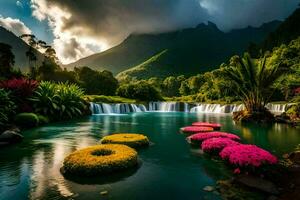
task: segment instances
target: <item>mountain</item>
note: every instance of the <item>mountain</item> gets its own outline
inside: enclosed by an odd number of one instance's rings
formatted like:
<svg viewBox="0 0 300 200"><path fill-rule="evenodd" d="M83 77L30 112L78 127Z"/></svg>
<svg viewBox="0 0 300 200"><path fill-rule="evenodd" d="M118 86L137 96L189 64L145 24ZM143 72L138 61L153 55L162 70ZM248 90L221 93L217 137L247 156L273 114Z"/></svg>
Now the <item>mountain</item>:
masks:
<svg viewBox="0 0 300 200"><path fill-rule="evenodd" d="M67 65L67 67L86 66L99 70L107 70L111 71L115 74L125 71L117 77L130 73L136 74L138 70L140 74L143 73L142 77L148 77L147 73L163 77L170 75L184 74L188 75L213 69L234 54L240 54L247 48L250 42L262 42L267 35L278 27L281 22L277 21L264 24L259 28L250 27L235 30L225 33L218 29L216 25L210 22L200 24L196 27L172 32L157 34L132 34L119 45L108 50L79 60L77 62ZM146 72L148 69L163 73L159 74ZM133 67L135 69L128 70Z"/></svg>
<svg viewBox="0 0 300 200"><path fill-rule="evenodd" d="M201 24L194 29L187 29L177 34L176 40L173 41L173 45L165 49L141 64L133 68L123 71L116 76L120 80L128 78L144 79L149 78L154 76L163 78L172 75L191 75L198 73L209 71L218 67L220 64L234 55L243 53L251 42L258 41L262 41L270 31L275 29L280 23L279 21L267 23L258 28L249 27L237 30L233 30L227 33L222 32L213 23Z"/></svg>
<svg viewBox="0 0 300 200"><path fill-rule="evenodd" d="M28 51L29 47L29 45L13 33L4 28L5 27L0 26L0 42L3 43L10 44L8 45L12 46L12 51L15 56L15 66L16 68L20 68L23 71L27 71L28 69L28 60L26 56L26 51ZM35 51L37 58L37 63L38 65L42 63L43 57L43 56L40 52L36 51Z"/></svg>
<svg viewBox="0 0 300 200"><path fill-rule="evenodd" d="M281 45L282 44L289 44L292 40L297 39L300 35L300 8L299 8L295 10L293 14L288 17L275 31L270 33L269 35L260 46L264 51L268 50L272 50L273 48Z"/></svg>

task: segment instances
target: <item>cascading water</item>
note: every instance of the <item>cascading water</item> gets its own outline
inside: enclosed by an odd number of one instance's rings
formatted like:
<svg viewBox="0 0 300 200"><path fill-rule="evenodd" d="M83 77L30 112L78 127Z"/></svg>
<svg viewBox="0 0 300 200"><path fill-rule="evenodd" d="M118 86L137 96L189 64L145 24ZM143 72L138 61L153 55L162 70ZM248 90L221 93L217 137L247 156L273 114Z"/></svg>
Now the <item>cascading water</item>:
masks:
<svg viewBox="0 0 300 200"><path fill-rule="evenodd" d="M243 109L245 107L242 105L229 105L211 104L199 104L195 107L191 108L190 112L203 113L231 113L239 111Z"/></svg>
<svg viewBox="0 0 300 200"><path fill-rule="evenodd" d="M282 113L286 111L286 106L287 108L288 104L272 104L270 103L266 105L266 107L270 112L277 113Z"/></svg>
<svg viewBox="0 0 300 200"><path fill-rule="evenodd" d="M90 103L90 108L93 114L119 114L128 113L145 112L149 111L150 112L156 112L154 111L163 112L180 112L203 113L231 113L243 110L245 105L241 104L238 105L236 104L223 105L219 104L202 104L204 103L197 104L193 104L177 102L149 102L149 109L147 109L145 105L141 104L125 104L127 103L113 104L100 103L98 104L94 103ZM270 110L271 112L276 113L281 113L286 111L287 104L273 104L269 103L271 104L267 104L266 108ZM194 105L194 107L191 106Z"/></svg>
<svg viewBox="0 0 300 200"><path fill-rule="evenodd" d="M188 103L174 102L149 102L149 110L147 111L154 112L152 111L167 112L181 112L179 111L189 112L189 105Z"/></svg>
<svg viewBox="0 0 300 200"><path fill-rule="evenodd" d="M100 104L94 103L90 103L90 109L93 115L94 114L118 114L136 112L143 112L147 111L146 107L144 105L140 104L136 105L138 104L114 104L98 103Z"/></svg>

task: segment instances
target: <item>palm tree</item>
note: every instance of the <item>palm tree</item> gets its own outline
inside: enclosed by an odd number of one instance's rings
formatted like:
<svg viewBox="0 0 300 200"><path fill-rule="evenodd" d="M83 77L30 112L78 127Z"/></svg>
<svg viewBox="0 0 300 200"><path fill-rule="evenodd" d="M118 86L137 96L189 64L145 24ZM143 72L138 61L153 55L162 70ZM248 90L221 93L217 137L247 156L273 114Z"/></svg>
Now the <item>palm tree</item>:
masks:
<svg viewBox="0 0 300 200"><path fill-rule="evenodd" d="M290 67L288 65L280 63L276 65L267 65L267 57L257 60L252 59L248 53L246 53L243 58L236 56L231 59L230 67L224 69L225 78L229 80L235 87L231 89L240 99L244 103L246 111L250 114L262 112L266 111L265 105L269 103L270 99L276 88L274 88L274 83L281 77L291 71Z"/></svg>

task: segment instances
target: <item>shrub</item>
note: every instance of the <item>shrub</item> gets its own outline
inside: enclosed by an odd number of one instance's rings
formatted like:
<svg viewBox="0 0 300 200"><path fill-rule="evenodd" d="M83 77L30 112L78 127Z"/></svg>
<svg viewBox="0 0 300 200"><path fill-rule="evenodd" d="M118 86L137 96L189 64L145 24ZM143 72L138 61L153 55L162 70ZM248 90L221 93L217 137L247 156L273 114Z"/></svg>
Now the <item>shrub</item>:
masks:
<svg viewBox="0 0 300 200"><path fill-rule="evenodd" d="M295 119L300 118L300 103L294 105L292 105L287 109L286 113L291 119Z"/></svg>
<svg viewBox="0 0 300 200"><path fill-rule="evenodd" d="M9 122L11 116L15 113L16 107L15 103L11 100L10 93L10 92L3 90L5 89L0 89L0 130L6 127L8 122Z"/></svg>
<svg viewBox="0 0 300 200"><path fill-rule="evenodd" d="M115 144L107 144L103 145L99 145L90 147L76 151L72 153L64 159L63 167L63 171L67 174L71 174L79 176L91 176L104 174L127 169L133 167L137 165L137 152L133 149L125 145Z"/></svg>
<svg viewBox="0 0 300 200"><path fill-rule="evenodd" d="M123 134L115 134L107 136L104 137L101 141L102 144L123 144L134 148L138 148L142 147L147 146L149 145L149 141L147 137L143 135L139 134L121 133Z"/></svg>
<svg viewBox="0 0 300 200"><path fill-rule="evenodd" d="M39 123L40 125L44 125L49 123L49 118L45 116L38 114L37 117L38 115Z"/></svg>
<svg viewBox="0 0 300 200"><path fill-rule="evenodd" d="M277 158L267 151L258 147L254 145L238 145L234 146L229 146L224 148L219 154L222 159L230 161L229 162L229 163L237 167L252 167L257 168L263 165L272 164L270 165L275 164L278 162Z"/></svg>
<svg viewBox="0 0 300 200"><path fill-rule="evenodd" d="M21 78L19 79L12 79L0 82L0 88L3 88L7 90L11 91L16 98L26 98L32 95L34 90L36 89L38 85L37 81L33 80L25 79L26 78Z"/></svg>
<svg viewBox="0 0 300 200"><path fill-rule="evenodd" d="M82 90L75 84L63 83L58 84L49 82L41 82L39 86L31 99L32 100L35 111L38 113L48 117L52 120L69 119L83 115L83 113L87 108L85 104L83 98L82 100L84 94Z"/></svg>
<svg viewBox="0 0 300 200"><path fill-rule="evenodd" d="M150 84L146 81L140 81L136 82L127 84L124 84L119 87L116 94L122 97L136 99L143 101L155 101L162 100L162 97L159 91L154 86Z"/></svg>
<svg viewBox="0 0 300 200"><path fill-rule="evenodd" d="M201 142L207 139L214 138L230 138L228 139L239 141L240 139L240 137L236 135L230 133L220 132L210 132L206 133L199 133L189 136L188 139L189 140L192 142L197 143L203 143Z"/></svg>
<svg viewBox="0 0 300 200"><path fill-rule="evenodd" d="M237 142L228 138L211 138L204 141L203 142L201 146L202 150L207 153L217 153L221 151L224 147L238 145L241 144Z"/></svg>
<svg viewBox="0 0 300 200"><path fill-rule="evenodd" d="M23 128L30 128L38 126L39 122L39 119L37 115L33 113L21 113L17 115L16 114L15 121L16 125L17 125Z"/></svg>

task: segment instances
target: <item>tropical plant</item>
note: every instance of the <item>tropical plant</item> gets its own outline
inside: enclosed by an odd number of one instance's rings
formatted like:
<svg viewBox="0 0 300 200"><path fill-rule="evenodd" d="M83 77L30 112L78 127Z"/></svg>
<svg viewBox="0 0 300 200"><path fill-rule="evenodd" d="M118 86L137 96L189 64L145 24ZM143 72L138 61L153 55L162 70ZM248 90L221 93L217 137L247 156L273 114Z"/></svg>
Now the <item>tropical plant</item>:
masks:
<svg viewBox="0 0 300 200"><path fill-rule="evenodd" d="M69 119L83 115L83 112L86 108L83 98L84 92L78 86L74 84L64 83L60 83L58 84L44 81L42 81L31 99L33 103L34 108L36 112L48 117L53 120L64 119Z"/></svg>
<svg viewBox="0 0 300 200"><path fill-rule="evenodd" d="M15 113L16 107L15 103L11 100L10 96L10 92L3 90L5 89L0 89L0 124L0 130L6 126L9 121L10 117Z"/></svg>
<svg viewBox="0 0 300 200"><path fill-rule="evenodd" d="M269 101L274 91L274 83L282 76L290 72L290 68L288 65L281 63L274 65L267 65L267 61L266 57L260 60L252 60L247 52L243 58L236 56L233 57L230 62L230 67L226 67L223 69L225 78L230 81L233 85L232 92L234 92L240 99L244 103L246 110L249 114L257 112L265 112L265 106Z"/></svg>
<svg viewBox="0 0 300 200"><path fill-rule="evenodd" d="M15 62L15 57L13 53L12 52L12 47L10 45L3 43L0 42L0 76L2 76L8 78L11 76L11 71L13 66Z"/></svg>

